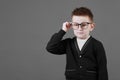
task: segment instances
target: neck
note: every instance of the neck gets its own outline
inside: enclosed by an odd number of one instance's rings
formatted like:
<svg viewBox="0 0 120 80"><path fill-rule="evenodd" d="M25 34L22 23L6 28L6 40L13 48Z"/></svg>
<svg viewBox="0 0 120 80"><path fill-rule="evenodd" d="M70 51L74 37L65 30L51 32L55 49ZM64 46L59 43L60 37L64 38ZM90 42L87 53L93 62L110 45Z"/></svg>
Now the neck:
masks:
<svg viewBox="0 0 120 80"><path fill-rule="evenodd" d="M90 36L89 34L88 36L83 38L77 37L77 39L79 39L84 40L89 38Z"/></svg>

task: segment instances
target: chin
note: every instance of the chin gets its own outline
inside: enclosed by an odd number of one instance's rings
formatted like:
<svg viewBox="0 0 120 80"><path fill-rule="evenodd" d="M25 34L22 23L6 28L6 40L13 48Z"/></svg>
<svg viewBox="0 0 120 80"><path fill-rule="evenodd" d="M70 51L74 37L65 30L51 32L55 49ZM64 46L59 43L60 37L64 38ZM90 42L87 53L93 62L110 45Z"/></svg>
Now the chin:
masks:
<svg viewBox="0 0 120 80"><path fill-rule="evenodd" d="M87 37L85 36L87 35L83 34L74 33L74 34L77 38L84 39Z"/></svg>
<svg viewBox="0 0 120 80"><path fill-rule="evenodd" d="M85 36L77 35L76 37L81 39L85 39Z"/></svg>

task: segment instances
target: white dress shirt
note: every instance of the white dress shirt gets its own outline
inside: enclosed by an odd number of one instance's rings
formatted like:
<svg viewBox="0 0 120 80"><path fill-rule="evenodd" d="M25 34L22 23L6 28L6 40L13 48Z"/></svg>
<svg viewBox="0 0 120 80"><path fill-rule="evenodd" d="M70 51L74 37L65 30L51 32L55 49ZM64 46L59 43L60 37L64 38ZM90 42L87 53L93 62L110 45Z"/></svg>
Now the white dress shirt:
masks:
<svg viewBox="0 0 120 80"><path fill-rule="evenodd" d="M77 43L80 51L84 45L89 38L91 36L89 36L85 39L83 39L77 38Z"/></svg>

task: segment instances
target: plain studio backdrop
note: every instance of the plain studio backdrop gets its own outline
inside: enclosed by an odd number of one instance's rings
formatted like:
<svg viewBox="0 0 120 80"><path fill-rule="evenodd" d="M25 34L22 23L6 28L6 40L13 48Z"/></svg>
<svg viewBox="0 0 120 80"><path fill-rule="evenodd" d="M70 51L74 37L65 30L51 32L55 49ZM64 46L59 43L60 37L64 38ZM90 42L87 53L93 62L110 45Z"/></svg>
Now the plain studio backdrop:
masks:
<svg viewBox="0 0 120 80"><path fill-rule="evenodd" d="M65 70L66 60L66 56L64 55L54 55L47 52L45 48L46 48L47 43L53 34L59 31L61 29L63 21L71 21L71 14L72 10L78 7L84 6L90 8L92 11L94 15L94 20L96 24L96 26L92 34L95 38L101 41L104 45L106 52L108 62L108 66L109 80L120 80L120 57L120 4L120 0L0 0L0 80L65 80L64 72ZM64 38L71 37L73 37L73 32L71 29L65 36Z"/></svg>

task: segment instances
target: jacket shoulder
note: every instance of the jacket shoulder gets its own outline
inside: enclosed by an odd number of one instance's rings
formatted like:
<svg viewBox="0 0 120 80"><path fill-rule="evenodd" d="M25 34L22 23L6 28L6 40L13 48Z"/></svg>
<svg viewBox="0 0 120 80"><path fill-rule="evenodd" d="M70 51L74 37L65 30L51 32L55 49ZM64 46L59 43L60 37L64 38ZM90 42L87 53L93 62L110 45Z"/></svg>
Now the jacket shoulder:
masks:
<svg viewBox="0 0 120 80"><path fill-rule="evenodd" d="M101 44L103 43L99 40L93 37L92 36L92 40L94 44Z"/></svg>
<svg viewBox="0 0 120 80"><path fill-rule="evenodd" d="M96 50L103 49L104 47L102 42L101 41L94 38L92 38L92 42L94 46L95 51Z"/></svg>

